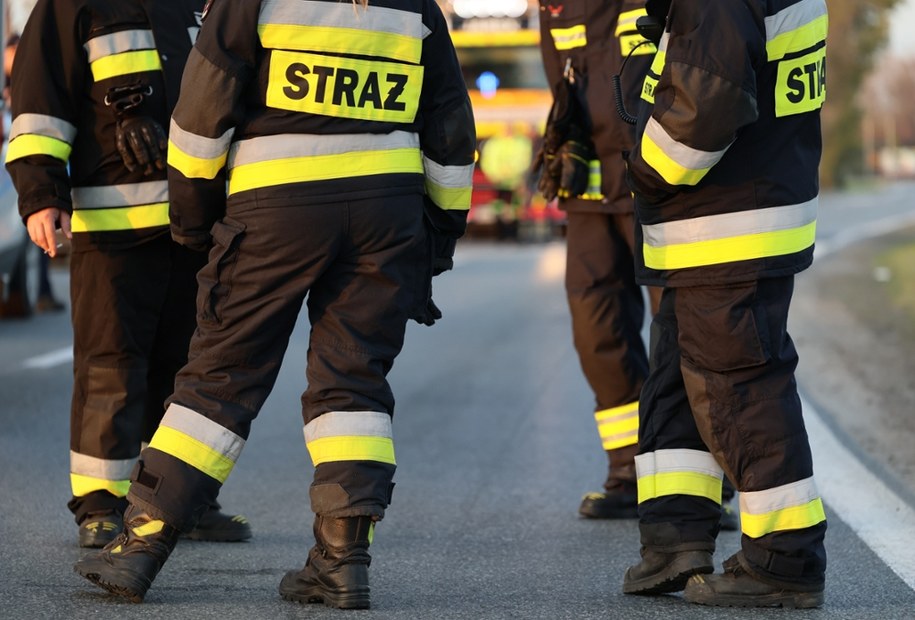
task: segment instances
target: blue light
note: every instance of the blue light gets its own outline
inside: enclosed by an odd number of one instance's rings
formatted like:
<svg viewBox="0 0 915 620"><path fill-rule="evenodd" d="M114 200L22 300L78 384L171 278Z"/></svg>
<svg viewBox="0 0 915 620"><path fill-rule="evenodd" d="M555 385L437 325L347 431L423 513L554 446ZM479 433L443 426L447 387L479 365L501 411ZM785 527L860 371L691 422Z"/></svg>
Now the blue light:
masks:
<svg viewBox="0 0 915 620"><path fill-rule="evenodd" d="M497 76L490 71L485 71L479 75L476 81L476 84L482 96L487 99L494 97L499 85L499 80Z"/></svg>

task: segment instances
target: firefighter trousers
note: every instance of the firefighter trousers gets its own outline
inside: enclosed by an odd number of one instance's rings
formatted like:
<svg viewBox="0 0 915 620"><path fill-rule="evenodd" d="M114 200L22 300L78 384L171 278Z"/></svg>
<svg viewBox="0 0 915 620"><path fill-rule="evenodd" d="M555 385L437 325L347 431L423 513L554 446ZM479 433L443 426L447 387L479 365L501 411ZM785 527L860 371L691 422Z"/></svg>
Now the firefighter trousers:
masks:
<svg viewBox="0 0 915 620"><path fill-rule="evenodd" d="M69 505L79 524L91 512L123 510L131 471L140 453L141 443L149 441L164 412L166 398L172 393L176 372L186 363L189 342L195 327L196 272L205 263L206 255L178 246L166 234L126 249L78 251L70 256L71 280L71 301L74 338L74 384L71 407L71 483L73 495Z"/></svg>
<svg viewBox="0 0 915 620"><path fill-rule="evenodd" d="M605 485L609 490L615 478L633 480L633 458L637 441L637 416L639 396L643 382L648 373L648 360L641 332L645 317L645 305L641 287L636 283L634 268L634 217L632 213L607 213L571 211L568 216L565 287L572 320L573 340L583 372L596 398L595 417L604 449L608 451L610 465L609 476ZM648 290L653 311L660 297L660 289L651 286Z"/></svg>
<svg viewBox="0 0 915 620"><path fill-rule="evenodd" d="M273 387L305 298L310 325L305 388L301 401L306 440L315 468L310 494L314 513L332 517L369 515L381 519L390 500L395 463L390 429L395 400L386 377L403 345L407 320L427 298L431 276L431 258L423 223L423 201L419 193L338 203L304 204L229 201L227 216L212 228L214 244L207 266L199 274L198 327L191 344L188 364L179 373L167 413L135 471L128 500L182 530L191 528L207 503L213 500L231 471L249 435L251 425Z"/></svg>
<svg viewBox="0 0 915 620"><path fill-rule="evenodd" d="M826 525L822 504L813 482L813 465L794 374L799 357L786 328L794 277L790 276L717 287L664 288L660 308L651 325L650 374L643 388L640 404L640 453L637 457L641 545L662 552L693 549L714 550L718 529L722 470L740 491L742 554L757 577L783 586L822 584L827 560L823 543Z"/></svg>

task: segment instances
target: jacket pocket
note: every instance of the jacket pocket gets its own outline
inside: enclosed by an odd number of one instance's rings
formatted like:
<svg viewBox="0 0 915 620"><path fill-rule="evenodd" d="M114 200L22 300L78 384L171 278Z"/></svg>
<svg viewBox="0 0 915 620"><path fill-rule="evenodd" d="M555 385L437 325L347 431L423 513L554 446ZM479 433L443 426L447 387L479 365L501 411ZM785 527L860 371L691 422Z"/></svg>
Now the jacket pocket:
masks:
<svg viewBox="0 0 915 620"><path fill-rule="evenodd" d="M198 289L197 298L198 322L208 324L217 324L221 322L221 313L231 290L232 277L239 253L239 247L244 236L245 225L227 216L214 224L211 230L214 245L210 251L208 263L198 274Z"/></svg>

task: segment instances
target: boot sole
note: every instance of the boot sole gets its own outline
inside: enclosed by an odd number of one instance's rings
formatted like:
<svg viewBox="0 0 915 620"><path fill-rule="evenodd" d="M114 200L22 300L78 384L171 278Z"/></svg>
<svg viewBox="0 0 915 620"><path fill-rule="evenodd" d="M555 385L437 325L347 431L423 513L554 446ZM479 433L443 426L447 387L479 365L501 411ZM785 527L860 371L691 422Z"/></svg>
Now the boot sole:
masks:
<svg viewBox="0 0 915 620"><path fill-rule="evenodd" d="M661 572L635 581L630 579L628 569L624 578L623 592L627 594L648 595L664 594L682 591L692 575L713 573L714 569L709 553L697 552L683 553L679 556Z"/></svg>
<svg viewBox="0 0 915 620"><path fill-rule="evenodd" d="M752 607L775 607L803 609L821 607L824 601L824 592L804 592L782 591L769 594L749 595L725 594L718 593L706 586L698 585L686 589L683 599L691 603L710 606L747 608Z"/></svg>
<svg viewBox="0 0 915 620"><path fill-rule="evenodd" d="M151 585L150 581L141 577L124 573L118 575L120 581L116 582L102 577L102 572L88 567L82 567L78 564L74 567L74 571L96 585L112 594L125 598L134 603L142 603L146 593Z"/></svg>
<svg viewBox="0 0 915 620"><path fill-rule="evenodd" d="M300 593L280 591L281 597L285 600L302 604L311 604L322 603L327 607L341 609L370 609L370 599L368 594L355 593L351 594L332 594L325 592L319 588L313 588Z"/></svg>

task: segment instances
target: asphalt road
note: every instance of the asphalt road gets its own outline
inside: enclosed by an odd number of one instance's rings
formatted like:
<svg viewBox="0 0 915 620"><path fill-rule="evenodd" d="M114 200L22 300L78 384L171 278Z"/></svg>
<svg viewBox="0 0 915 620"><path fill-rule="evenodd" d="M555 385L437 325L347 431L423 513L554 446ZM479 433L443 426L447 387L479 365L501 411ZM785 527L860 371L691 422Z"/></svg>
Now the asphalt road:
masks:
<svg viewBox="0 0 915 620"><path fill-rule="evenodd" d="M361 618L739 618L781 617L782 610L736 610L695 607L675 596L647 598L624 596L619 589L624 569L638 559L638 535L635 521L603 522L578 519L576 509L582 493L600 488L605 465L591 414L593 404L573 350L562 284L563 244L555 243L529 245L466 243L459 248L454 271L436 280L436 298L446 317L432 329L410 324L405 349L390 376L398 399L394 426L398 465L393 502L372 546L373 610L349 613L281 600L275 590L284 571L300 567L313 540L306 493L312 470L302 436L298 397L303 389L307 325L303 319L294 335L276 387L253 428L251 438L220 498L227 509L247 514L256 534L250 542L234 544L182 542L141 606L117 601L71 572L78 555L75 526L64 505L69 495L67 433L71 372L66 353L72 338L65 315L40 315L27 321L0 321L0 615L4 618L338 618L348 613ZM844 412L821 410L810 432L830 438L835 431L847 453L815 452L817 473L826 479L829 567L825 607L796 613L804 618L905 619L915 618L915 576L864 529L828 476L861 456L866 474L896 490L895 473L872 460L843 428ZM854 241L836 235L856 221L897 221L915 208L906 199L908 190L863 212L859 202L874 203L873 196L824 198L820 229L824 244L838 255ZM886 515L882 532L910 533L912 509L905 497L897 513ZM739 534L722 533L716 558L720 562L738 548ZM58 291L67 286L65 273L54 273ZM801 343L807 325L795 324L795 338Z"/></svg>

